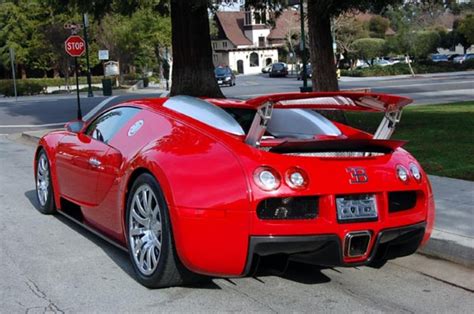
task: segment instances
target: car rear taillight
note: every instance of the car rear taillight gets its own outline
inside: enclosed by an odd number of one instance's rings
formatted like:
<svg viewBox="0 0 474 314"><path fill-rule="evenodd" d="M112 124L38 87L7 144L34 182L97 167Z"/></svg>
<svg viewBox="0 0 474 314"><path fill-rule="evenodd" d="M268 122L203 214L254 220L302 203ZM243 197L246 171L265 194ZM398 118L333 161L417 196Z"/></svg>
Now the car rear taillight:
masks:
<svg viewBox="0 0 474 314"><path fill-rule="evenodd" d="M298 168L290 168L290 169L286 171L285 179L286 183L290 188L299 190L302 189L306 188L308 185L308 177L307 175L302 169Z"/></svg>
<svg viewBox="0 0 474 314"><path fill-rule="evenodd" d="M254 176L253 176L255 184L265 191L270 191L275 190L280 186L281 182L280 176L277 171L270 167L258 167L254 172Z"/></svg>
<svg viewBox="0 0 474 314"><path fill-rule="evenodd" d="M421 182L421 179L422 177L420 169L413 163L410 163L409 167L410 171L410 172L413 177L417 182Z"/></svg>

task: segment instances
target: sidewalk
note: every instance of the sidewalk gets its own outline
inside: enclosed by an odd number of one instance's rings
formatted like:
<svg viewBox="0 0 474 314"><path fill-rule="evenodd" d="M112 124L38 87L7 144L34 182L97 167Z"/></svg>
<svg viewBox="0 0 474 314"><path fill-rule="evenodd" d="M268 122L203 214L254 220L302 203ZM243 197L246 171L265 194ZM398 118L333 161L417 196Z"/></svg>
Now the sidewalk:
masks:
<svg viewBox="0 0 474 314"><path fill-rule="evenodd" d="M457 263L466 266L470 268L474 268L474 182L437 176L429 176L433 189L435 197L436 212L435 225L432 235L427 245L418 251L422 254L432 256ZM22 138L35 143L46 133L51 130L41 130L37 131L23 132Z"/></svg>
<svg viewBox="0 0 474 314"><path fill-rule="evenodd" d="M451 261L473 268L474 266L474 182L435 176L429 176L433 189L435 197L436 213L435 226L431 237L428 243L424 248L420 249L421 253L434 256Z"/></svg>

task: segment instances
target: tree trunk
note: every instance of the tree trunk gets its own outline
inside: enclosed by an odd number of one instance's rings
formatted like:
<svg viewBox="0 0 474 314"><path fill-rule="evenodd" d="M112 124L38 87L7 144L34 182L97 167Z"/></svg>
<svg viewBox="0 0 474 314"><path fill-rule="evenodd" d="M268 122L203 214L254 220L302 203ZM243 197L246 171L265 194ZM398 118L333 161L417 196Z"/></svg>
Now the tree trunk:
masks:
<svg viewBox="0 0 474 314"><path fill-rule="evenodd" d="M333 49L333 40L331 30L331 17L328 12L328 0L308 0L308 14L309 36L310 57L313 69L312 80L312 87L313 91L319 91L323 92L330 91L338 91L339 89L336 71L335 55ZM318 111L329 119L343 123L348 123L343 111L339 110L326 111Z"/></svg>
<svg viewBox="0 0 474 314"><path fill-rule="evenodd" d="M333 43L331 32L331 21L329 13L326 13L328 5L327 0L308 0L309 41L311 60L313 70L312 81L313 91L338 91L339 89L336 72L335 58L332 45Z"/></svg>
<svg viewBox="0 0 474 314"><path fill-rule="evenodd" d="M170 95L181 95L200 96L220 98L224 97L216 81L213 68L211 42L207 6L209 1L205 0L186 1L184 0L171 0L172 43L173 52L172 83Z"/></svg>

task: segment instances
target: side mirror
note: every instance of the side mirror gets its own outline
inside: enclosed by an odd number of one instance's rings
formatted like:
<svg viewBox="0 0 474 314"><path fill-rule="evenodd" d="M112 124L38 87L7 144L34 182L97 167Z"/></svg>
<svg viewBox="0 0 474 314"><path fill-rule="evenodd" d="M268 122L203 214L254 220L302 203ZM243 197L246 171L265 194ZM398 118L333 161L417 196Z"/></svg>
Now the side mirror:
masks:
<svg viewBox="0 0 474 314"><path fill-rule="evenodd" d="M85 124L85 122L81 120L76 120L66 123L65 128L68 131L74 133L79 133L83 128Z"/></svg>

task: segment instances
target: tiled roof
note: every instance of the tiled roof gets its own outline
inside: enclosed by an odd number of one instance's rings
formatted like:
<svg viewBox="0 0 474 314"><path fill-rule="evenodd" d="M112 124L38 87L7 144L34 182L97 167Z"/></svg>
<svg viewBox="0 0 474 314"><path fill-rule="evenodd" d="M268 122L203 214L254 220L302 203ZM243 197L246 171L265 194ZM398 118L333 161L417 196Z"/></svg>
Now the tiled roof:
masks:
<svg viewBox="0 0 474 314"><path fill-rule="evenodd" d="M283 11L279 17L275 20L275 27L271 31L267 39L284 39L288 33L289 29L293 32L300 32L300 16L298 11L289 9Z"/></svg>
<svg viewBox="0 0 474 314"><path fill-rule="evenodd" d="M252 43L244 34L244 29L243 29L245 14L242 10L239 12L217 12L216 15L219 22L228 40L229 40L236 46L248 45L252 45Z"/></svg>

